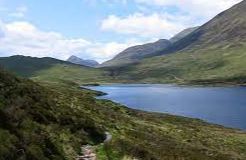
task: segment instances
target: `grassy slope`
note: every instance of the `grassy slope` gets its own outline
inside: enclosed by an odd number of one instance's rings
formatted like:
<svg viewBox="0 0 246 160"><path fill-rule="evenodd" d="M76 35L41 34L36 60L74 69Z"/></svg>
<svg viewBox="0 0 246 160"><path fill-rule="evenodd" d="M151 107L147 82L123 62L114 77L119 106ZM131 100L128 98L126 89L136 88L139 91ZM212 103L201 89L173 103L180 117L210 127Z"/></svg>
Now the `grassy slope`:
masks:
<svg viewBox="0 0 246 160"><path fill-rule="evenodd" d="M0 159L60 159L73 159L79 150L80 145L89 143L93 144L104 139L104 134L100 126L95 126L92 119L82 112L80 112L71 105L68 101L64 101L63 94L43 87L29 80L18 78L5 72L1 68L0 73L0 127L0 137L1 141L0 146ZM91 102L85 98L84 98L84 104Z"/></svg>
<svg viewBox="0 0 246 160"><path fill-rule="evenodd" d="M43 68L39 66L34 70L20 70L14 66L23 76L30 76L45 87L24 79L16 78L3 71L0 72L0 97L1 101L0 106L1 121L0 128L0 159L73 159L75 155L79 152L79 146L86 143L97 144L98 140L102 140L103 135L103 131L108 131L113 134L113 140L108 144L98 146L99 159L120 159L125 156L136 157L143 159L158 159L217 160L246 159L246 134L240 131L225 128L213 125L197 120L163 114L155 114L132 110L106 100L97 100L93 97L93 93L86 90L79 90L76 84L96 82L108 82L108 80L100 70L89 70L82 68L61 63L57 63L47 68ZM245 83L245 54L244 43L241 47L233 46L226 44L224 49L219 46L212 45L206 49L197 51L192 50L176 54L148 59L136 66L126 67L128 70L127 74L124 70L116 70L121 74L115 73L111 74L133 81L156 82L178 82L198 80L222 81L242 83Z"/></svg>
<svg viewBox="0 0 246 160"><path fill-rule="evenodd" d="M242 132L213 125L208 124L199 120L161 114L154 114L133 110L106 100L97 100L92 96L96 95L92 91L78 89L77 85L70 83L55 85L53 83L41 82L44 87L27 80L16 78L2 71L1 72L1 106L1 121L0 132L1 143L0 150L1 159L5 159L9 157L13 159L29 157L36 159L72 159L79 151L80 145L87 143L95 144L103 135L103 131L109 131L113 136L113 140L109 143L105 145L98 145L97 150L99 159L113 159L117 160L126 157L137 157L143 159L168 159L172 160L181 159L207 160L226 159L246 159L246 134Z"/></svg>
<svg viewBox="0 0 246 160"><path fill-rule="evenodd" d="M215 49L216 45L202 50L196 51L189 51L146 59L147 60L142 61L136 65L125 66L120 68L115 67L111 68L97 69L76 65L50 58L41 59L21 56L5 58L0 58L0 64L19 75L31 78L36 81L49 82L65 84L69 85L71 83L78 85L96 83L115 83L119 82L138 83L142 82L149 83L188 83L201 84L212 83L210 84L218 83L245 84L246 69L246 45L242 45L239 47L234 47L228 46L223 49Z"/></svg>
<svg viewBox="0 0 246 160"><path fill-rule="evenodd" d="M155 57L150 59L146 59L137 65L129 67L123 70L119 73L118 77L129 78L133 79L133 81L162 83L170 82L177 83L193 83L197 84L202 83L218 83L241 84L246 84L246 44L245 47L226 49L215 50L208 48L204 50L197 52L182 52L175 54L164 56Z"/></svg>
<svg viewBox="0 0 246 160"><path fill-rule="evenodd" d="M113 68L97 69L64 63L55 63L44 69L45 64L40 63L36 69L33 65L28 63L24 63L26 61L10 62L14 67L9 66L9 60L4 63L0 62L3 65L20 75L23 75L31 78L36 81L46 81L55 83L59 82L66 83L76 83L79 85L91 83L102 83L123 82L138 83L142 82L149 83L196 83L194 84L217 83L245 84L246 78L246 44L239 47L226 47L223 49L213 49L217 46L212 46L202 50L181 52L164 56L159 56L142 61L136 65L132 65L119 68ZM18 66L24 64L26 64L26 67L33 70L30 72L24 68ZM39 62L35 62L37 65Z"/></svg>
<svg viewBox="0 0 246 160"><path fill-rule="evenodd" d="M95 83L99 82L104 83L112 81L112 77L108 76L110 74L106 71L105 71L98 69L83 66L79 65L75 65L71 63L51 58L47 57L43 58L39 58L22 56L14 56L10 57L6 57L0 58L0 65L16 74L20 76L31 78L41 81L47 81L55 83L60 82L64 83L68 82L73 81L73 83L83 84L86 83Z"/></svg>
<svg viewBox="0 0 246 160"><path fill-rule="evenodd" d="M73 64L63 61L52 58L47 57L43 58L39 58L22 56L17 55L19 56L3 57L1 57L0 60L0 65L4 66L6 68L10 71L14 72L19 75L21 76L28 77L35 75L36 73L37 72L41 70L45 70L50 68L58 64L64 64L71 65Z"/></svg>
<svg viewBox="0 0 246 160"><path fill-rule="evenodd" d="M156 53L156 55L163 55L156 57L146 59L137 64L130 66L129 65L121 68L110 68L110 70L115 72L116 77L128 79L138 82L155 82L162 83L171 82L190 83L190 81L193 83L230 83L245 84L246 80L246 62L246 31L245 33L246 25L246 1L244 0L239 4L220 14L213 19L182 39L178 41L163 51Z"/></svg>
<svg viewBox="0 0 246 160"><path fill-rule="evenodd" d="M133 46L126 49L117 55L112 59L101 64L100 67L114 66L118 66L127 65L137 62L145 58L146 57L150 56L154 53L162 50L168 47L171 43L169 40L163 39L161 39L157 41L152 43L149 43L141 45Z"/></svg>
<svg viewBox="0 0 246 160"><path fill-rule="evenodd" d="M106 75L109 74L105 71L98 69L90 68L86 68L79 66L58 64L46 70L43 70L36 72L37 73L33 76L30 77L36 81L45 81L57 83L58 82L70 82L76 83L79 85L83 84L98 83L106 83L112 81L111 79L112 78Z"/></svg>
<svg viewBox="0 0 246 160"><path fill-rule="evenodd" d="M245 0L228 10L220 14L210 21L182 39L176 42L165 50L155 54L165 54L174 52L176 53L146 59L136 64L119 67L112 67L100 69L94 69L86 67L78 66L49 58L44 59L40 59L21 57L0 58L0 63L9 69L21 75L27 76L40 81L67 82L72 81L79 84L87 83L130 82L137 83L141 82L156 83L168 83L166 82L183 83L204 84L213 83L246 84L246 31L245 33L246 26L246 0Z"/></svg>
<svg viewBox="0 0 246 160"><path fill-rule="evenodd" d="M180 32L170 39L170 40L172 43L176 42L185 37L200 27L198 26L196 27L194 27L188 28Z"/></svg>

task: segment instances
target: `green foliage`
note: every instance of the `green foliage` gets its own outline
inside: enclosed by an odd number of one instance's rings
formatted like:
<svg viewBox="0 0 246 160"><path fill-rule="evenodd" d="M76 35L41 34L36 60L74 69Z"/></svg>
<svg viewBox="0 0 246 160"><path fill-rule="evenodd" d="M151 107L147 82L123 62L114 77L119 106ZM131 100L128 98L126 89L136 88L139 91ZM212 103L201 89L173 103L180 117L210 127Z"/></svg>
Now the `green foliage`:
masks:
<svg viewBox="0 0 246 160"><path fill-rule="evenodd" d="M54 65L57 64L66 64L70 65L72 64L64 61L61 61L56 59L47 57L43 58L39 58L20 56L13 56L11 57L4 57L0 58L0 65L1 65L5 67L9 70L18 74L19 75L26 77L29 77L36 74L34 73L38 72L36 71L48 69Z"/></svg>
<svg viewBox="0 0 246 160"><path fill-rule="evenodd" d="M96 152L101 159L126 159L126 157L134 157L145 160L156 159L213 160L221 159L225 160L238 159L246 159L246 135L244 132L209 124L199 120L180 117L163 114L151 113L133 110L107 100L97 100L93 96L102 94L83 89L80 89L72 83L66 83L64 84L60 81L47 83L42 81L42 86L29 80L17 78L1 70L0 82L1 90L0 94L2 105L0 109L1 121L0 137L5 142L0 144L1 159L15 159L19 158L26 159L73 159L80 151L80 147L85 144L98 145ZM101 144L105 138L104 131L110 132L113 136L113 140L104 145Z"/></svg>
<svg viewBox="0 0 246 160"><path fill-rule="evenodd" d="M120 71L116 76L117 78L128 79L133 82L152 83L165 83L206 84L237 84L241 85L245 84L246 78L246 44L245 47L239 48L227 49L223 50L205 49L199 52L184 52L151 58L147 59L136 65L128 66L122 69L115 68L111 68L112 72Z"/></svg>
<svg viewBox="0 0 246 160"><path fill-rule="evenodd" d="M75 148L79 148L80 144L95 143L104 139L104 133L100 126L95 126L94 122L86 115L72 108L69 103L60 103L59 98L62 96L37 84L29 80L18 78L9 74L1 69L0 72L0 84L1 102L0 115L1 125L0 135L4 143L0 143L0 159L10 158L15 159L14 157L20 157L28 159L71 159L75 157L77 152ZM72 150L65 150L68 148Z"/></svg>
<svg viewBox="0 0 246 160"><path fill-rule="evenodd" d="M12 156L12 152L16 150L16 149L15 145L17 141L17 137L11 134L10 133L10 132L6 130L1 128L0 131L0 143L1 141L0 150L0 158L1 160L10 159L14 159L15 157L13 154Z"/></svg>
<svg viewBox="0 0 246 160"><path fill-rule="evenodd" d="M25 79L16 77L0 69L0 160L11 159L73 159L79 154L81 145L89 144L96 145L99 159L127 159L131 157L146 160L155 160L162 159L175 160L179 159L186 160L246 160L246 136L245 132L207 123L199 120L163 114L149 113L130 109L107 100L98 100L93 96L104 94L78 88L79 85L115 82L186 83L199 84L213 84L217 83L228 84L246 84L246 66L245 21L245 0L241 4L226 12L217 16L216 19L203 26L194 33L175 43L168 51L177 53L168 55L145 59L137 64L112 68L96 69L80 66L49 58L35 58L19 56L0 59L0 64L21 76L29 77L38 83ZM104 131L110 132L114 138L106 144L101 144L105 138Z"/></svg>
<svg viewBox="0 0 246 160"><path fill-rule="evenodd" d="M91 84L99 82L104 83L112 81L111 77L107 76L108 72L99 69L91 68L87 68L79 66L69 65L57 64L59 65L55 65L47 70L42 70L38 72L37 72L36 76L32 76L31 78L36 81L40 81L44 82L45 81L56 83L69 83L73 82L77 84L78 87L78 85L87 84Z"/></svg>
<svg viewBox="0 0 246 160"><path fill-rule="evenodd" d="M245 85L246 69L246 34L245 30L246 26L246 9L245 11L246 1L242 1L242 2L227 10L194 31L171 45L162 51L151 54L152 58L147 58L136 64L108 68L108 69L113 75L119 79L124 79L130 82L157 83L181 83L204 84L234 84Z"/></svg>

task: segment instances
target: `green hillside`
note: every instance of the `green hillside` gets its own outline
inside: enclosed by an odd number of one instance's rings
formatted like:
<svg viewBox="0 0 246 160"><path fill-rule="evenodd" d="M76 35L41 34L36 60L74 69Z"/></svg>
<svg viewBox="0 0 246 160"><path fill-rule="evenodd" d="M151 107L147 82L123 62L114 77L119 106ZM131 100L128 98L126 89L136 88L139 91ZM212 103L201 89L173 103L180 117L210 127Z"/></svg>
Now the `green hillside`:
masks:
<svg viewBox="0 0 246 160"><path fill-rule="evenodd" d="M177 34L169 40L163 39L161 39L155 42L141 45L133 46L128 48L121 52L112 59L105 62L98 66L101 67L115 67L126 66L130 64L138 63L141 60L147 57L152 57L156 55L156 53L158 53L168 48L174 44L172 43L174 43L182 39L200 27L191 27L193 28L188 28L184 30Z"/></svg>
<svg viewBox="0 0 246 160"><path fill-rule="evenodd" d="M123 66L138 62L139 61L146 57L152 56L152 54L163 50L172 44L171 43L169 40L163 39L161 39L157 41L152 43L149 43L141 45L133 46L126 49L117 55L112 59L101 64L99 67L118 66Z"/></svg>
<svg viewBox="0 0 246 160"><path fill-rule="evenodd" d="M166 82L185 83L220 83L245 84L246 80L246 5L246 1L243 1L230 9L222 13L184 38L176 42L165 50L156 53L158 56L143 60L137 64L120 68L109 68L110 71L116 73L115 76L139 82L166 83Z"/></svg>
<svg viewBox="0 0 246 160"><path fill-rule="evenodd" d="M118 74L115 75L119 78L131 79L131 81L139 82L160 83L181 83L204 84L246 84L246 46L238 48L214 50L213 48L198 52L182 52L165 56L160 56L153 58L145 60L136 65L129 66L125 68L109 69ZM117 70L118 72L114 71Z"/></svg>
<svg viewBox="0 0 246 160"><path fill-rule="evenodd" d="M18 56L5 57L1 57L0 60L0 65L4 66L4 67L13 72L17 73L17 74L25 77L29 77L35 75L39 70L43 70L48 69L58 64L65 64L69 65L72 64L64 61L62 61L52 58L48 57L42 58L31 57L16 55Z"/></svg>
<svg viewBox="0 0 246 160"><path fill-rule="evenodd" d="M78 85L92 83L113 83L117 82L140 83L167 83L212 84L233 84L245 85L246 81L246 24L246 0L221 13L214 18L185 37L169 45L165 45L164 50L153 53L149 54L154 57L149 58L145 58L130 65L116 66L111 66L97 69L76 65L66 62L50 58L36 58L20 56L16 56L5 58L0 58L0 65L4 66L8 69L20 75L31 78L37 81L58 83L57 82L77 83ZM148 55L149 53L142 52L142 47L150 48L151 53L153 43L141 46L133 47L133 51L119 54L117 57L125 57Z"/></svg>
<svg viewBox="0 0 246 160"><path fill-rule="evenodd" d="M44 82L46 81L55 83L59 82L66 83L64 82L72 83L78 83L78 85L91 83L104 83L113 81L109 75L109 72L99 69L78 65L73 64L68 62L59 60L52 58L47 57L43 58L30 57L22 56L12 56L10 57L0 57L0 65L16 74L20 76L25 77L31 78L35 80Z"/></svg>
<svg viewBox="0 0 246 160"><path fill-rule="evenodd" d="M193 27L185 29L174 36L169 40L173 43L178 41L184 38L193 32L197 29L199 28L199 26L197 27Z"/></svg>
<svg viewBox="0 0 246 160"><path fill-rule="evenodd" d="M90 91L78 89L77 85L67 87L57 86L47 83L44 87L29 80L17 78L0 69L0 83L1 89L0 96L1 100L0 107L1 120L0 131L0 159L73 159L80 154L80 147L85 144L89 144L95 147L98 159L106 160L109 159L117 160L125 158L133 159L133 157L145 160L150 160L167 159L172 160L181 159L188 160L192 159L197 160L215 160L219 159L228 160L235 159L244 160L246 157L246 134L243 132L214 125L208 124L202 121L198 120L162 114L156 114L133 110L106 100L98 100L92 97L96 94ZM113 139L105 144L100 143L105 139L104 131L107 131L112 134Z"/></svg>
<svg viewBox="0 0 246 160"><path fill-rule="evenodd" d="M246 9L245 11L246 4L245 0L240 3L225 11L219 14L211 20L200 27L190 34L176 42L174 44L160 52L157 52L156 55L161 55L169 53L172 53L180 51L185 52L196 52L205 50L210 49L217 50L224 49L229 49L240 48L244 46L246 41L246 34L245 30L246 26Z"/></svg>
<svg viewBox="0 0 246 160"><path fill-rule="evenodd" d="M135 64L100 68L92 68L74 64L52 58L39 58L19 56L0 58L0 160L71 160L82 154L81 147L87 145L93 148L98 160L225 160L246 160L246 132L208 123L201 120L166 114L147 112L131 109L108 100L101 100L94 97L105 94L78 87L84 84L111 83L168 83L191 84L217 84L246 85L246 0L245 0L230 9L220 14L210 21L184 37L180 38L171 44L164 39L164 48L158 48L159 44L153 48L158 50L152 53L153 47L147 44L148 52L141 53L142 46L133 47L134 52L128 52L126 58L121 53L120 58L133 60ZM136 57L143 60L135 61ZM113 138L108 139L108 135Z"/></svg>
<svg viewBox="0 0 246 160"><path fill-rule="evenodd" d="M71 104L63 99L63 95L51 90L49 90L29 80L25 79L17 78L14 76L1 69L0 70L0 137L1 141L0 146L0 160L13 159L34 159L38 160L53 159L73 159L77 154L79 147L83 144L92 144L100 142L104 140L104 133L100 126L95 126L93 120L84 113L72 108ZM84 101L85 104L89 102Z"/></svg>

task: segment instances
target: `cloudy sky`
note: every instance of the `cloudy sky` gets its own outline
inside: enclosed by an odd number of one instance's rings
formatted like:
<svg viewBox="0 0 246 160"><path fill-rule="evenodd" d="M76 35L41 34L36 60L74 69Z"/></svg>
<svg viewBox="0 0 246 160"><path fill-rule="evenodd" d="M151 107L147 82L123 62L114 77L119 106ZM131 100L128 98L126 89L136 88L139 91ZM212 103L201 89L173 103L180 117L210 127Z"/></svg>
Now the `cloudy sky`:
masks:
<svg viewBox="0 0 246 160"><path fill-rule="evenodd" d="M107 60L126 48L130 46L154 41L161 38L168 39L185 28L201 25L212 18L217 14L224 10L241 1L242 0L38 0L0 0L0 57L18 54L39 57L49 56L64 60L71 55L75 55L85 59L94 59L100 62Z"/></svg>

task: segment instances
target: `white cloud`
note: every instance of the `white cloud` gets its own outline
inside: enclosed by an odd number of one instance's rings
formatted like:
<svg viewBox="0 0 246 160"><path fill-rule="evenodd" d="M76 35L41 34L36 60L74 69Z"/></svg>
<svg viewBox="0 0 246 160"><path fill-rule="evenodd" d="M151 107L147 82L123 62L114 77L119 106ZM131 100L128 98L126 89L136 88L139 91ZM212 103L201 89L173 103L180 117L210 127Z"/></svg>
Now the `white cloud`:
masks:
<svg viewBox="0 0 246 160"><path fill-rule="evenodd" d="M211 18L220 12L227 9L233 5L243 0L213 0L215 1L207 0L135 0L136 3L150 5L148 6L153 6L153 5L162 7L165 6L174 6L178 8L180 10L184 12L189 14L191 16L203 16L199 18L203 18Z"/></svg>
<svg viewBox="0 0 246 160"><path fill-rule="evenodd" d="M4 37L5 35L5 33L6 29L4 24L0 21L0 39Z"/></svg>
<svg viewBox="0 0 246 160"><path fill-rule="evenodd" d="M15 12L9 13L9 16L12 17L17 18L21 18L25 17L26 14L28 10L29 9L25 6L20 6L16 8Z"/></svg>
<svg viewBox="0 0 246 160"><path fill-rule="evenodd" d="M112 31L119 34L124 34L133 35L141 37L154 38L169 38L180 31L188 27L192 27L196 26L201 25L213 17L220 12L227 9L233 5L241 1L242 0L217 0L212 2L212 4L210 0L134 0L138 4L138 8L140 11L140 13L135 13L124 17L120 17L116 15L111 15L102 21L101 28L104 31ZM174 7L176 11L164 11L168 8L169 9L171 8ZM156 8L153 9L152 6L159 7L158 9Z"/></svg>
<svg viewBox="0 0 246 160"><path fill-rule="evenodd" d="M139 6L139 8L142 8L141 13L137 12L130 15L121 17L112 14L102 21L101 29L105 31L112 31L121 34L126 34L139 40L127 40L124 42L109 42L103 43L90 41L83 38L68 38L57 32L43 31L34 25L25 21L20 22L2 23L0 20L0 56L7 56L17 54L39 57L43 57L47 56L61 59L65 59L72 55L76 55L86 59L94 59L100 61L100 62L108 60L113 57L118 53L130 46L145 43L141 40L145 39L168 38L185 28L197 23L196 19L199 19L204 22L221 11L228 8L241 0L217 0L212 2L209 0L134 0ZM25 6L20 6L11 14L16 18L23 18L28 10ZM169 6L175 6L180 11L171 13L162 12L161 8L165 8ZM119 3L126 4L130 0L100 0L103 2ZM159 10L153 10L153 6L161 9ZM83 0L89 2L89 0Z"/></svg>
<svg viewBox="0 0 246 160"><path fill-rule="evenodd" d="M78 52L91 42L81 39L67 39L58 33L52 32L45 32L41 31L31 24L27 22L14 22L9 24L5 24L5 28L4 35L0 40L0 51L4 53L24 54L27 55L40 57L41 56L48 56L57 57L63 59L70 55L72 51L73 52Z"/></svg>
<svg viewBox="0 0 246 160"><path fill-rule="evenodd" d="M113 42L105 43L91 42L82 38L70 39L65 37L61 34L56 32L48 32L42 31L30 23L26 22L13 22L8 24L0 23L0 56L6 56L18 54L23 55L38 57L52 57L61 59L65 60L67 58L71 55L76 55L86 59L94 59L100 62L108 60L114 56L119 52L128 47L138 43L132 42L121 43Z"/></svg>
<svg viewBox="0 0 246 160"><path fill-rule="evenodd" d="M154 13L150 15L145 15L140 13L136 13L125 18L124 16L123 18L112 15L109 16L102 22L101 29L107 31L113 31L117 33L128 34L139 35L137 36L152 38L156 37L161 38L169 38L179 31L185 28L186 26L184 20L185 20L183 16L178 17L167 14L162 14Z"/></svg>
<svg viewBox="0 0 246 160"><path fill-rule="evenodd" d="M96 59L100 62L102 62L113 58L114 56L122 51L127 48L131 46L133 46L145 43L146 42L133 41L129 40L124 43L113 42L105 43L96 43L93 47L89 47L86 51L88 53L93 53L93 57L91 58ZM103 57L101 56L102 54L103 56Z"/></svg>

